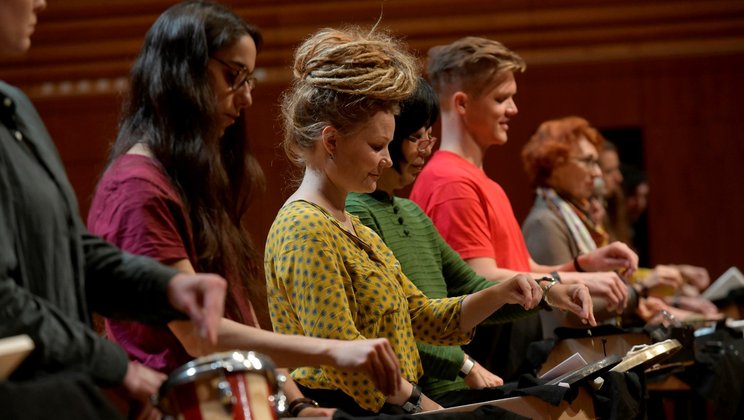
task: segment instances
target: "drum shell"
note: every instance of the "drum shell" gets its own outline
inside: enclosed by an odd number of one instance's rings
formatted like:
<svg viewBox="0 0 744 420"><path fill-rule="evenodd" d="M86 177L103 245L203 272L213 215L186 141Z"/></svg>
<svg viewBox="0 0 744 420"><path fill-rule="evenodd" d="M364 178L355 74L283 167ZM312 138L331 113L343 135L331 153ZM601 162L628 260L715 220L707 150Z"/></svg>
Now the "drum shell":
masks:
<svg viewBox="0 0 744 420"><path fill-rule="evenodd" d="M282 381L277 377L274 364L268 357L255 352L242 352L237 351L216 354L197 359L182 366L173 372L161 387L156 404L166 417L188 420L215 419L251 419L256 420L277 419L279 409L284 407L284 397L280 389Z"/></svg>

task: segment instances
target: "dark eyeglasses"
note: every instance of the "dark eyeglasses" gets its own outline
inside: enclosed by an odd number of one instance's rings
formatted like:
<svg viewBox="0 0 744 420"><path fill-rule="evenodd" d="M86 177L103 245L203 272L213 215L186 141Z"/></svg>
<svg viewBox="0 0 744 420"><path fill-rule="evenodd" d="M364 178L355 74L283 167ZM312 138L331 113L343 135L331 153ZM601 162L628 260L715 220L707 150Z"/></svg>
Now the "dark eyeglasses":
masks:
<svg viewBox="0 0 744 420"><path fill-rule="evenodd" d="M422 137L416 137L413 134L405 139L411 142L415 143L418 151L423 152L428 148L432 146L436 143L438 139L432 136L428 136L428 138Z"/></svg>
<svg viewBox="0 0 744 420"><path fill-rule="evenodd" d="M600 167L599 161L595 158L591 156L586 156L588 157L573 157L572 159L577 162L578 162L588 169L598 168L602 169Z"/></svg>
<svg viewBox="0 0 744 420"><path fill-rule="evenodd" d="M230 76L227 80L231 91L235 91L241 88L245 83L251 91L255 88L257 79L248 69L247 67L237 64L233 65L215 57L210 57L230 70ZM235 66L239 66L236 70Z"/></svg>

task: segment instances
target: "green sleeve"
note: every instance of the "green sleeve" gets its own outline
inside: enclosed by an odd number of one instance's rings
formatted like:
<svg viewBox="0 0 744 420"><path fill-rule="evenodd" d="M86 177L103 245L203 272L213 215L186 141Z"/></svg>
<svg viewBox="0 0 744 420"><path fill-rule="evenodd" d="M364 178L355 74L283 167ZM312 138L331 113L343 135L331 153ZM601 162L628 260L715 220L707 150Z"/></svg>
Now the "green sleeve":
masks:
<svg viewBox="0 0 744 420"><path fill-rule="evenodd" d="M436 235L442 257L442 268L448 291L448 296L459 296L474 293L494 285L494 283L476 274L470 267L444 240L440 234ZM491 316L481 323L481 325L489 325L509 322L518 319L536 314L540 308L535 308L531 310L525 310L522 306L514 304L507 304L492 314Z"/></svg>
<svg viewBox="0 0 744 420"><path fill-rule="evenodd" d="M418 348L425 374L430 377L434 377L440 379L451 380L455 380L464 361L465 353L459 346L447 346L433 345L421 342L417 342Z"/></svg>

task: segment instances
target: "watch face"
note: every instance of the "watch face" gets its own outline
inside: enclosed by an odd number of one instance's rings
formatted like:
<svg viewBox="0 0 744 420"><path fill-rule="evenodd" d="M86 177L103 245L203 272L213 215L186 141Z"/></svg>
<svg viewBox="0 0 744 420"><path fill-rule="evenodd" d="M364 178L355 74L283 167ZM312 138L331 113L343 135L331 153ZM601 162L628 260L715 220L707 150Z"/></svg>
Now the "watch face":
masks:
<svg viewBox="0 0 744 420"><path fill-rule="evenodd" d="M408 401L401 406L401 408L407 413L411 413L409 414L416 413L417 413L423 410L420 404L420 399L418 403L419 404L414 404L409 401Z"/></svg>

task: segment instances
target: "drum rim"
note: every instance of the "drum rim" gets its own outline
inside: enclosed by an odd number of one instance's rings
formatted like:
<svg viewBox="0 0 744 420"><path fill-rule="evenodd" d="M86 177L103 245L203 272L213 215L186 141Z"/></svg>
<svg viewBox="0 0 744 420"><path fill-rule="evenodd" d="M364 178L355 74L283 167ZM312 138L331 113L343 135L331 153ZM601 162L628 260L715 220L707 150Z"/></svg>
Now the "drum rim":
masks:
<svg viewBox="0 0 744 420"><path fill-rule="evenodd" d="M267 377L272 393L276 393L279 389L276 366L269 357L259 352L234 350L207 355L190 361L173 371L161 386L158 393L158 400L162 400L172 389L182 384L192 382L197 379L208 374L213 374L217 371L232 373L232 372L253 371L258 372ZM260 363L260 366L256 366L256 362Z"/></svg>

